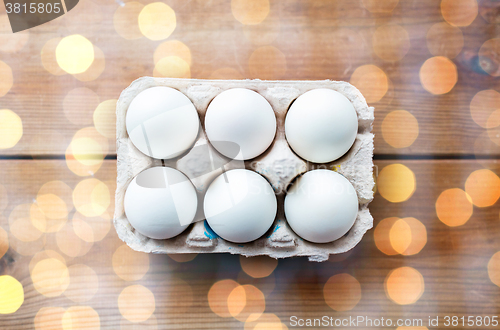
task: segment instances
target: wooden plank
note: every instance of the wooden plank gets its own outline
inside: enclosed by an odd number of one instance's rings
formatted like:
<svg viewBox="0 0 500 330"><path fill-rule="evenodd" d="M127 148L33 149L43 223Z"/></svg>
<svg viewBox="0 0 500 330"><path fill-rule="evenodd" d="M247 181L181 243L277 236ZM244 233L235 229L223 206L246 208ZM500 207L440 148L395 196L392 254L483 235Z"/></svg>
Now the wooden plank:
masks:
<svg viewBox="0 0 500 330"><path fill-rule="evenodd" d="M234 73L226 73L227 78L262 78L258 73L266 74L265 64L273 61L271 51L264 51L261 59L250 65L249 60L258 46L250 42L258 36L269 38L270 44L284 54L287 70L272 79L325 79L348 80L357 67L367 64L377 65L387 74L392 86L382 101L369 104L376 108L375 130L375 154L462 155L499 155L499 146L482 142L487 131L472 121L469 109L470 100L479 90L500 88L499 80L476 72L470 61L484 41L498 36L498 30L479 15L470 26L462 28L465 42L462 52L453 60L458 70L458 82L450 93L443 95L433 95L423 89L419 79L420 66L431 56L426 44L426 32L435 23L442 21L439 4L432 0L418 1L402 0L391 14L375 15L363 8L360 1L331 1L318 0L305 3L298 1L273 2L269 16L272 22L279 22L279 30L274 38L275 25L265 22L263 32L255 31L247 38L249 28L242 25L233 17L229 0L219 0L207 2L169 1L177 16L177 27L168 40L179 40L188 46L192 55L191 78L209 78L219 69L232 68ZM81 128L93 125L92 118L94 107L85 102L72 104L67 110L70 118L80 118L76 124L68 120L63 109L64 98L72 89L85 87L95 92L101 101L118 98L121 91L138 77L154 73L153 53L161 42L145 39L125 40L114 29L113 16L120 4L114 2L93 4L87 0L64 16L31 30L27 44L16 53L2 53L1 60L10 66L13 72L14 85L8 93L0 99L0 108L7 108L17 113L23 120L24 136L14 148L0 150L0 155L63 155L74 134ZM84 83L69 75L55 76L44 69L41 62L41 50L49 39L63 37L76 33L82 34L104 53L106 66L99 78ZM419 124L419 137L410 147L399 149L393 148L382 138L381 123L389 111L405 109L415 116ZM388 23L401 25L408 32L410 47L405 57L398 61L384 61L375 54L372 39L376 28ZM115 154L114 143L111 138L109 153ZM81 14L90 7L88 15ZM267 43L259 38L257 42Z"/></svg>
<svg viewBox="0 0 500 330"><path fill-rule="evenodd" d="M416 217L427 229L427 243L418 254L410 256L384 254L376 247L372 230L368 232L360 244L342 260L319 263L309 263L305 257L280 260L278 266L270 277L259 280L252 280L242 272L238 256L222 254L199 255L189 263L178 263L163 254L149 256L150 269L142 278L132 281L125 281L115 274L111 257L122 243L112 228L102 241L96 243L82 256L68 257L56 242L56 233L44 233L45 248L54 250L63 256L67 265L84 264L96 271L98 279L98 291L88 302L74 303L64 294L51 298L45 297L35 290L29 268L31 256L19 255L11 240L11 248L0 261L2 275L11 275L20 281L24 287L25 301L16 314L0 315L0 323L3 329L33 329L35 316L42 307L61 307L65 309L79 305L92 307L99 315L101 328L118 328L133 325L122 316L118 307L118 297L124 288L138 284L144 286L153 293L156 306L153 319L139 325L146 328L195 329L232 329L242 327L241 323L233 318L222 318L213 313L208 304L207 295L210 288L216 281L229 278L244 283L251 283L267 293L265 313L274 313L290 328L289 318L294 315L303 318L319 318L325 315L338 318L363 316L373 318L421 318L425 321L430 316L439 316L442 321L445 315L497 315L500 302L500 288L494 285L488 277L487 265L493 254L500 250L497 238L500 232L498 204L484 208L474 207L473 215L464 226L448 227L437 218L435 204L440 192L452 188L464 188L465 181L472 172L486 165L495 166L493 162L480 163L469 160L437 161L375 161L379 172L387 165L401 163L414 172L416 181L416 190L408 200L400 203L391 203L377 193L370 207L376 226L387 217ZM48 181L57 180L64 181L72 190L83 179L71 173L63 161L2 160L0 164L1 169L0 184L7 190L8 202L0 217L0 227L11 233L8 217L16 205L33 202L41 186ZM383 283L391 271L402 266L414 267L423 277L426 289L416 303L404 306L397 304L388 299ZM324 301L323 286L330 277L341 273L350 274L361 284L362 296L358 304L351 311L335 312ZM93 177L111 186L116 179L116 161L106 161ZM141 273L143 267L136 263L134 272ZM40 324L46 326L48 321Z"/></svg>

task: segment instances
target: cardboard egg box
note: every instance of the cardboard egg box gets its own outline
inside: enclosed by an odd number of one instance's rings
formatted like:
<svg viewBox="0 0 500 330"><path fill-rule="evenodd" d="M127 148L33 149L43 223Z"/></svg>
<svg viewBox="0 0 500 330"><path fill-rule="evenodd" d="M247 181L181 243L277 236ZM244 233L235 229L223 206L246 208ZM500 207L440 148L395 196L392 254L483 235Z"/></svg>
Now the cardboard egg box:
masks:
<svg viewBox="0 0 500 330"><path fill-rule="evenodd" d="M346 252L358 244L364 235L373 225L373 219L367 206L373 198L373 135L371 131L374 115L374 107L368 107L364 97L356 88L347 82L333 81L272 81L250 80L205 80L144 77L136 80L121 93L117 106L117 184L114 223L118 236L134 250L150 253L230 253L248 256L267 255L274 258L283 258L297 256L308 256L310 261L326 261L330 255ZM217 236L204 221L202 206L198 208L198 212L194 222L181 234L170 239L158 240L143 236L131 226L124 211L124 196L127 187L134 177L144 170L155 166L167 166L178 169L190 178L196 189L200 203L211 182L225 170L244 168L258 172L268 180L276 192L278 207L276 219L267 233L255 241L242 244L228 242ZM345 176L353 185L357 193L359 204L358 214L354 224L347 234L334 242L317 244L304 240L293 232L287 223L284 213L284 200L287 188L298 175L317 168L331 169ZM296 155L287 144L284 127L287 110L297 97L310 90L319 88L328 88L340 92L352 102L358 117L358 131L356 139L350 150L341 158L326 164L310 163ZM154 159L140 152L132 143L127 133L125 122L127 110L134 97L144 90L155 86L164 86L176 89L183 93L191 100L198 112L202 127L193 148L178 157L167 160ZM209 104L219 93L232 88L246 88L261 94L271 105L277 117L277 131L274 141L264 153L253 159L245 161L234 161L219 154L207 141L204 129L204 117ZM207 147L215 157L207 161L206 153Z"/></svg>

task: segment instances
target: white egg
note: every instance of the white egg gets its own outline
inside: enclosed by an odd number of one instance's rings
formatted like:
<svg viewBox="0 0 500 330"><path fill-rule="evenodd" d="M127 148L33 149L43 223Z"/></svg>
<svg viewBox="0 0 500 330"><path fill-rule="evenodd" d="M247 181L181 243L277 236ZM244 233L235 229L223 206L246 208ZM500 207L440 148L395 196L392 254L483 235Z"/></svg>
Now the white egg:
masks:
<svg viewBox="0 0 500 330"><path fill-rule="evenodd" d="M289 190L285 198L285 202L284 207L286 220L295 233L306 240L316 243L327 243L338 239L347 233L354 223L356 219L358 211L358 200L356 192L351 183L343 176L333 171L321 169L311 171L298 178Z"/></svg>
<svg viewBox="0 0 500 330"><path fill-rule="evenodd" d="M244 169L236 169L225 172L216 178L209 187L206 193L204 201L204 211L207 222L214 232L225 240L236 243L243 243L252 241L257 239L267 232L272 225L276 216L277 208L277 201L274 191L269 183L260 175L252 171Z"/></svg>
<svg viewBox="0 0 500 330"><path fill-rule="evenodd" d="M354 142L357 134L358 126L357 114L352 104L345 96L338 92L330 89L315 89L305 93L297 98L290 107L285 120L285 132L287 141L293 150L301 157L309 161L317 163L325 163L338 159L350 149Z"/></svg>
<svg viewBox="0 0 500 330"><path fill-rule="evenodd" d="M130 223L137 231L145 236L156 239L167 239L176 236L186 229L193 220L197 210L197 196L194 187L188 178L182 173L175 169L167 167L152 167L142 172L133 179L126 191L124 201L124 206L126 215Z"/></svg>
<svg viewBox="0 0 500 330"><path fill-rule="evenodd" d="M276 131L276 118L273 109L267 100L259 94L251 90L242 88L235 88L224 91L213 99L207 110L205 120L205 128L207 136L213 146L222 154L227 157L234 159L244 160L253 158L263 153L271 144L274 138Z"/></svg>
<svg viewBox="0 0 500 330"><path fill-rule="evenodd" d="M176 157L183 153L191 147L197 137L200 125L198 114L194 106L187 96L175 89L167 87L153 87L145 90L138 94L132 101L128 109L126 116L126 129L133 144L143 153L151 157L159 159L168 159Z"/></svg>

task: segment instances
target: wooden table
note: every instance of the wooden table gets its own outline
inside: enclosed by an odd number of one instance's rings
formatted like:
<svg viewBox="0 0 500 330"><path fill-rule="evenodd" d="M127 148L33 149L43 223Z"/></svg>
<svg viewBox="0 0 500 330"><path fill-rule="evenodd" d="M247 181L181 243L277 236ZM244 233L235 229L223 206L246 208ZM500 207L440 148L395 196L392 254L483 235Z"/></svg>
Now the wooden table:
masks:
<svg viewBox="0 0 500 330"><path fill-rule="evenodd" d="M24 32L12 34L2 6L0 13L0 114L0 311L0 328L7 329L292 329L310 320L312 329L342 327L398 329L398 320L430 328L493 328L500 308L500 242L499 199L500 113L500 2L492 0L348 0L280 1L256 0L165 1L161 6L150 0L124 1L83 0L72 11L57 19ZM352 81L375 109L375 166L379 186L370 207L375 226L352 251L322 263L310 262L305 258L246 260L234 255L207 254L185 257L140 254L131 250L119 240L112 224L116 170L113 109L120 92L138 77L148 75L201 78L324 79ZM325 317L333 326L325 327L313 321ZM355 325L341 322L360 317L365 321ZM93 59L83 55L90 48Z"/></svg>

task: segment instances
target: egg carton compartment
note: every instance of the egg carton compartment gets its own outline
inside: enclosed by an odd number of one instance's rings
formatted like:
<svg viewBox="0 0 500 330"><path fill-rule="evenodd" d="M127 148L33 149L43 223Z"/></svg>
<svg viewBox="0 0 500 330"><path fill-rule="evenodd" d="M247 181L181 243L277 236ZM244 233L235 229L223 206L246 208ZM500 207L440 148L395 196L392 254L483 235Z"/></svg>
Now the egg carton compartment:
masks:
<svg viewBox="0 0 500 330"><path fill-rule="evenodd" d="M325 80L321 81L272 81L250 80L206 80L144 77L136 80L122 92L117 103L117 185L114 224L119 237L134 250L149 253L230 253L248 256L267 255L274 258L283 258L297 256L307 256L312 261L326 261L330 254L347 252L359 243L366 232L373 227L373 219L367 206L373 198L373 135L371 131L374 118L374 108L367 106L365 99L355 87L346 82ZM154 166L167 166L178 169L192 179L200 201L210 183L222 173L222 169L244 168L258 172L270 182L276 193L278 205L277 217L268 232L260 238L252 242L240 244L228 242L218 237L210 228L205 221L195 221L181 234L171 239L159 240L149 238L136 231L130 224L124 211L124 197L126 189L134 177L144 170ZM204 129L200 129L198 136L193 148L178 157L167 160L154 159L140 152L132 143L127 133L125 124L126 112L134 97L144 90L156 86L164 86L174 88L185 94L194 105L199 115L202 127L208 105L217 95L226 90L234 88L244 88L252 90L263 96L271 105L276 114L277 126L276 135L272 144L264 153L253 159L245 161L234 161L219 154L218 159L207 163L204 150L209 147L213 153L218 154L207 141ZM287 188L297 176L310 170L319 168L331 169L345 176L353 185L357 193L359 205L357 217L351 229L341 238L330 243L312 243L301 238L289 227L284 214L284 200ZM296 155L291 149L286 141L284 124L287 111L294 100L305 92L318 88L327 88L340 92L352 102L358 116L358 131L354 144L344 156L332 162L323 164L310 163ZM203 211L199 208L196 220L203 220Z"/></svg>

